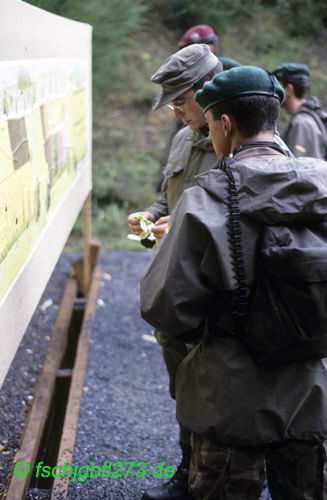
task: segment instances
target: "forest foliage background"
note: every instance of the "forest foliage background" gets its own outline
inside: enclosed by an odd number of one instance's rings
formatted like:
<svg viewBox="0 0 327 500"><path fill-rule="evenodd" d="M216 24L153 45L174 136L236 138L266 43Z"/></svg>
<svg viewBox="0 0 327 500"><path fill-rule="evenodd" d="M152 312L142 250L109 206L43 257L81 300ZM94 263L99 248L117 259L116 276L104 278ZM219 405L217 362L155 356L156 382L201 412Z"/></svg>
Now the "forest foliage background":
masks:
<svg viewBox="0 0 327 500"><path fill-rule="evenodd" d="M93 25L93 209L93 235L100 240L105 248L126 248L136 249L141 246L128 240L126 221L128 213L146 208L157 195L156 190L159 181L160 163L163 156L172 121L170 111L165 108L155 112L151 111L152 100L159 89L150 81L150 77L169 55L177 50L177 43L184 31L194 24L207 23L215 28L220 37L220 54L237 59L240 63L258 65L270 70L282 62L302 62L309 65L311 72L311 93L317 95L327 109L327 63L325 52L327 37L327 13L324 0L206 0L124 0L27 0L32 4L53 13ZM79 235L81 231L81 221L77 221L74 234ZM73 248L80 239L72 237L69 241ZM281 127L287 118L281 113Z"/></svg>

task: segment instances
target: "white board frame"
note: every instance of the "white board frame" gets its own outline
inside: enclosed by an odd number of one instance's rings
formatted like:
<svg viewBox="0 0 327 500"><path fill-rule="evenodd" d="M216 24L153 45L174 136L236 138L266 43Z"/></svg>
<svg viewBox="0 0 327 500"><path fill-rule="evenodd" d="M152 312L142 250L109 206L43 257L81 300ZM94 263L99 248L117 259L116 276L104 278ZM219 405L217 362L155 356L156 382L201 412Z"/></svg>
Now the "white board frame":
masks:
<svg viewBox="0 0 327 500"><path fill-rule="evenodd" d="M77 218L92 188L92 172L91 168L92 148L92 34L91 26L54 15L19 0L0 0L0 61L30 60L56 58L76 59L86 63L87 71L86 77L87 103L87 145L84 166L78 173L72 184L54 211L37 241L0 305L0 388L10 366L23 335Z"/></svg>

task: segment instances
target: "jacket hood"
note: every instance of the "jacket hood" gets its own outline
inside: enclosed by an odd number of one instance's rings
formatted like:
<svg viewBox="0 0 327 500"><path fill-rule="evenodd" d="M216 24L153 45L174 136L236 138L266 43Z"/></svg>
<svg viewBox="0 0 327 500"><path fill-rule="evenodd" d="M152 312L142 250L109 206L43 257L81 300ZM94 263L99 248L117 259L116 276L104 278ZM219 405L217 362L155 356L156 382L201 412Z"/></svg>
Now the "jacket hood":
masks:
<svg viewBox="0 0 327 500"><path fill-rule="evenodd" d="M235 161L231 166L238 191L240 208L241 213L256 221L266 224L309 223L321 220L327 216L327 163L321 160L312 158L290 159L279 153L265 155L260 154L256 156L251 151L251 156L244 155L239 158L235 157ZM197 176L196 181L201 186L212 196L227 203L228 199L227 178L225 172L219 169L213 169L207 173Z"/></svg>
<svg viewBox="0 0 327 500"><path fill-rule="evenodd" d="M206 151L214 152L214 150L212 142L208 135L208 134L201 130L195 130L197 131L193 131L192 139L192 143L193 147Z"/></svg>

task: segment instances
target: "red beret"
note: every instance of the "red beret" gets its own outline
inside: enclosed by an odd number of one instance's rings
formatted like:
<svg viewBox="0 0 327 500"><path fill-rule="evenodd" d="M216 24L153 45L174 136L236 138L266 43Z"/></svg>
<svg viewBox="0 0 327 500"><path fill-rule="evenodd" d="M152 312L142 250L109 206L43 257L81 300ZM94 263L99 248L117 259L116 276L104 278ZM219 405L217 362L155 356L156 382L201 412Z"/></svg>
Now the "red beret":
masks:
<svg viewBox="0 0 327 500"><path fill-rule="evenodd" d="M211 44L218 48L218 37L214 30L211 26L204 24L200 24L202 25L197 25L193 26L186 31L180 40L178 46L180 49L192 44L197 43Z"/></svg>

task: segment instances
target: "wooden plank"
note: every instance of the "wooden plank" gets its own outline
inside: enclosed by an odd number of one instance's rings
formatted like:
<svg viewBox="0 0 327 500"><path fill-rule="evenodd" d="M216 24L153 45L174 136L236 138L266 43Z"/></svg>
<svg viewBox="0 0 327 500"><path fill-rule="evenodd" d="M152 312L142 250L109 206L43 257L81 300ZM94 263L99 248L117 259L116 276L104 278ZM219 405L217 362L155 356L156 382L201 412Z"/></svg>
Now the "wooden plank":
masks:
<svg viewBox="0 0 327 500"><path fill-rule="evenodd" d="M30 464L30 470L33 470L37 454L52 398L54 389L57 372L67 345L68 331L78 287L76 280L71 274L68 279L56 321L46 357L41 374L36 385L33 402L25 429L21 447L15 458L15 463L25 461ZM25 478L20 478L13 476L6 496L6 500L20 500L25 498L27 490L31 477L31 473Z"/></svg>
<svg viewBox="0 0 327 500"><path fill-rule="evenodd" d="M87 290L85 290L84 277L84 268L83 270L84 262L84 257L80 258L73 263L73 267L75 272L76 278L79 284L79 286L85 297L87 296ZM90 249L90 259L91 273L93 273L96 265L98 255L100 248L100 243L96 241L91 241L89 251Z"/></svg>
<svg viewBox="0 0 327 500"><path fill-rule="evenodd" d="M90 246L91 236L91 194L89 194L84 204L83 211L83 273L83 290L85 297L89 289L91 278L91 250Z"/></svg>
<svg viewBox="0 0 327 500"><path fill-rule="evenodd" d="M64 424L57 461L57 466L63 466L65 462L68 465L72 465L73 455L75 444L82 393L87 365L90 338L92 334L92 326L96 308L97 299L100 283L100 271L96 269L93 275L86 308L80 335L78 342L77 352L70 389ZM52 491L51 500L62 500L67 497L70 480L67 474L65 477L59 477L55 478Z"/></svg>

